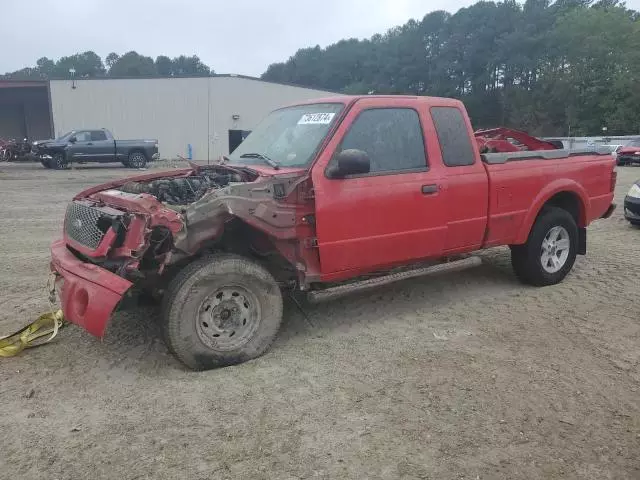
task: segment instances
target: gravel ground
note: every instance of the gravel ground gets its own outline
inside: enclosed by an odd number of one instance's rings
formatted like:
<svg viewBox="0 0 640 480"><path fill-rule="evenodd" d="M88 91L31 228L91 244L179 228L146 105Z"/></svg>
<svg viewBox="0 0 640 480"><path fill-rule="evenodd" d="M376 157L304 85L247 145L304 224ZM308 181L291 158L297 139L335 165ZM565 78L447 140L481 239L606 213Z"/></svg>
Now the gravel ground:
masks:
<svg viewBox="0 0 640 480"><path fill-rule="evenodd" d="M270 353L243 365L201 373L186 371L167 351L159 337L153 308L117 313L103 342L72 326L65 329L53 343L10 359L0 359L0 479L43 479L236 478L259 479L319 478L522 479L546 478L623 479L640 478L640 400L638 288L640 267L640 231L626 224L619 209L610 220L596 222L589 230L589 254L579 258L572 273L561 285L540 289L521 286L511 272L507 248L483 252L483 266L460 273L411 281L312 308L309 322L289 304L282 330ZM132 173L126 169L95 166L68 171L46 171L38 165L0 165L0 290L0 332L9 333L46 310L44 287L48 266L48 246L60 233L65 206L74 193L87 186ZM621 167L616 195L619 205L640 169Z"/></svg>

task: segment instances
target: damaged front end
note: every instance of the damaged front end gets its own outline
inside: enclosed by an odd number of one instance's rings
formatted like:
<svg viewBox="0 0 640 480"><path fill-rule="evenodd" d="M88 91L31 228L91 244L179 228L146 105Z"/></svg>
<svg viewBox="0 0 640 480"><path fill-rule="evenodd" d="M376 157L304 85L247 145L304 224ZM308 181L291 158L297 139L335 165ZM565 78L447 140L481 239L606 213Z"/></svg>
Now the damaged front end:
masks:
<svg viewBox="0 0 640 480"><path fill-rule="evenodd" d="M297 171L281 172L277 176L256 170L217 165L148 175L114 182L89 189L76 196L67 209L64 226L64 240L52 245L52 271L62 280L60 296L65 317L97 336L103 335L110 316L127 291L136 285L140 290L161 292L172 271L194 256L214 250L250 249L264 255L275 250L292 265L300 264L296 239L301 229L310 227L299 220L312 211L305 172ZM239 227L240 234L229 235Z"/></svg>

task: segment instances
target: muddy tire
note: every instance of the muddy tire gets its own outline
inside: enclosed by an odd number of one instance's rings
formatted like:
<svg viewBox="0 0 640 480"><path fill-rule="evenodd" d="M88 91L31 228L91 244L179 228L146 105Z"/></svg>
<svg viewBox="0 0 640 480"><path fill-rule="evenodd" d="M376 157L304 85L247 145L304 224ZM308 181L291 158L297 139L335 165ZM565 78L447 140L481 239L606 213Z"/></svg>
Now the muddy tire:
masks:
<svg viewBox="0 0 640 480"><path fill-rule="evenodd" d="M52 157L49 161L50 168L53 168L59 170L67 168L68 165L65 157L64 153L60 152L56 153L54 153Z"/></svg>
<svg viewBox="0 0 640 480"><path fill-rule="evenodd" d="M44 168L49 169L51 169L52 168L50 163L49 162L48 158L47 160L43 160L40 162Z"/></svg>
<svg viewBox="0 0 640 480"><path fill-rule="evenodd" d="M147 159L144 153L140 151L132 151L129 155L126 161L128 168L135 168L137 169L146 167Z"/></svg>
<svg viewBox="0 0 640 480"><path fill-rule="evenodd" d="M273 342L282 320L283 304L280 288L271 274L257 263L244 257L227 254L218 254L202 258L184 268L171 282L163 300L162 330L168 349L184 364L195 370L204 370L241 363L262 355Z"/></svg>
<svg viewBox="0 0 640 480"><path fill-rule="evenodd" d="M511 246L511 260L513 268L518 278L525 283L536 286L554 285L562 281L573 267L577 255L578 235L578 230L575 220L566 210L555 207L544 208L531 229L527 242L523 245Z"/></svg>

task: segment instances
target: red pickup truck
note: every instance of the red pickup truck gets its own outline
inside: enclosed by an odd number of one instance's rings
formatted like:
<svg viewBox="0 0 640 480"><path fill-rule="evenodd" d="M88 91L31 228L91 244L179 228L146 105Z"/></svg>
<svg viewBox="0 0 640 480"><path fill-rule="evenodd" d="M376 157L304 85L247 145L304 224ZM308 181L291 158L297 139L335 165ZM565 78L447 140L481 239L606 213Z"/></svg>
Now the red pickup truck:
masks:
<svg viewBox="0 0 640 480"><path fill-rule="evenodd" d="M540 287L560 282L572 268L577 254L586 254L586 227L594 220L612 215L616 164L610 153L551 150L480 154L463 103L453 99L394 96L333 97L279 109L270 114L233 153L216 164L119 180L86 190L75 197L65 213L64 238L52 244L52 269L66 319L101 337L113 311L132 292L155 292L162 300L162 330L169 349L189 368L204 369L239 363L258 356L267 350L281 324L283 293L302 292L313 300L395 280L473 264L472 251L503 245L510 246L514 272L523 281Z"/></svg>

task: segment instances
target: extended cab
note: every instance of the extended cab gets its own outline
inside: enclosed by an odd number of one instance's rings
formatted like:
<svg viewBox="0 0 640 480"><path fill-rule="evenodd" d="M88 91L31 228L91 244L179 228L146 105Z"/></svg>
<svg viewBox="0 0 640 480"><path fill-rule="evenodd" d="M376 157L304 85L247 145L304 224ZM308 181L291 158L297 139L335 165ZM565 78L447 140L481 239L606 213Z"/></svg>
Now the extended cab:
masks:
<svg viewBox="0 0 640 480"><path fill-rule="evenodd" d="M94 130L74 130L52 140L46 140L33 142L32 153L46 168L62 169L73 163L85 163L92 162L105 163L120 162L127 167L136 168L143 168L147 162L156 159L158 155L158 141L154 139L142 140L116 140L108 129L96 129Z"/></svg>
<svg viewBox="0 0 640 480"><path fill-rule="evenodd" d="M52 266L65 317L97 336L103 335L112 312L131 291L155 292L163 301L162 327L169 349L188 366L197 370L238 363L260 355L270 346L282 319L282 292L303 293L313 300L409 277L475 263L470 252L502 245L510 245L513 267L520 280L540 287L560 282L572 268L577 254L586 253L586 227L594 220L610 216L617 169L610 153L551 150L480 154L463 104L457 100L425 97L335 97L279 109L269 115L229 157L217 164L120 180L85 190L74 198L65 215L64 238L52 244Z"/></svg>

